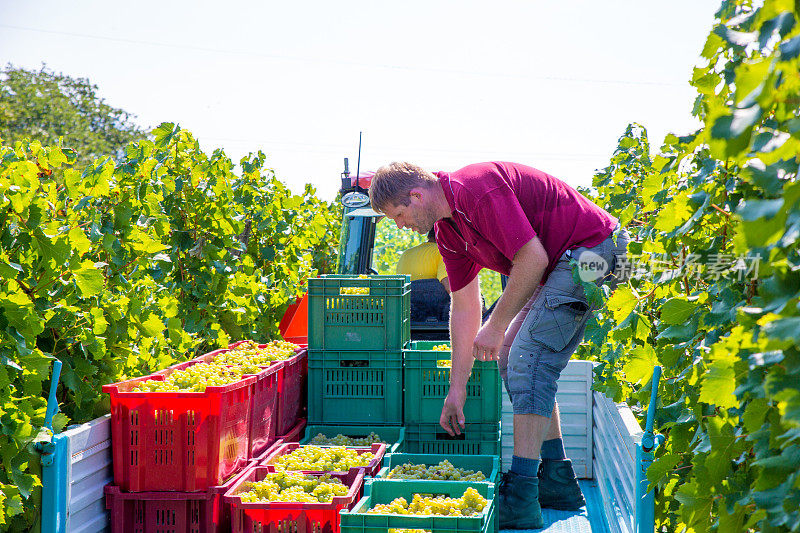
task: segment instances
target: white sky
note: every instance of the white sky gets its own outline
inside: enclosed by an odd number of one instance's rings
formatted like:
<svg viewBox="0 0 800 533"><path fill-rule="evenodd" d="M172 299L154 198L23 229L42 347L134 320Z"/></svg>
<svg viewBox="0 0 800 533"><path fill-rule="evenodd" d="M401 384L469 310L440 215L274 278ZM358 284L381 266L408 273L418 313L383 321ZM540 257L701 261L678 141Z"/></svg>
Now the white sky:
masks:
<svg viewBox="0 0 800 533"><path fill-rule="evenodd" d="M92 80L107 103L133 113L144 128L170 120L193 132L207 151L221 146L236 162L246 153L263 149L278 177L297 192L309 181L327 201L335 196L345 155L355 173L359 130L364 132L361 168L371 170L392 160L409 160L432 170L453 170L477 161L510 160L534 166L577 186L590 184L595 169L605 167L628 122L637 121L646 126L656 149L668 132L685 133L696 127L690 113L695 93L688 83L719 4L719 0L675 0L665 3L646 0L560 1L520 0L466 1L271 1L141 0L126 2L80 0L40 1L0 0L0 64L37 69L44 61L51 70Z"/></svg>

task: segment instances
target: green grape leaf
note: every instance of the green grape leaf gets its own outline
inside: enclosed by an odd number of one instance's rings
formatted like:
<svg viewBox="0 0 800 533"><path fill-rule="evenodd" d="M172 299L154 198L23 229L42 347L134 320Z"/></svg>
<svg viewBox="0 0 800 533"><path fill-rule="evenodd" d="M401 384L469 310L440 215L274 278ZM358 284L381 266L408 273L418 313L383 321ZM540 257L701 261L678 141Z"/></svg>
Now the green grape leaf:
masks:
<svg viewBox="0 0 800 533"><path fill-rule="evenodd" d="M725 408L735 407L737 403L735 395L733 394L736 384L735 374L733 364L728 361L715 361L709 368L706 374L703 376L699 401Z"/></svg>
<svg viewBox="0 0 800 533"><path fill-rule="evenodd" d="M638 303L637 297L627 285L620 285L606 302L606 306L610 310L615 321L621 323L636 307Z"/></svg>
<svg viewBox="0 0 800 533"><path fill-rule="evenodd" d="M158 127L153 130L154 139L156 146L162 148L168 146L178 133L180 130L179 126L171 123L163 122Z"/></svg>
<svg viewBox="0 0 800 533"><path fill-rule="evenodd" d="M647 469L646 475L649 482L653 484L660 482L664 478L681 462L681 456L678 454L670 453L666 453L654 461Z"/></svg>
<svg viewBox="0 0 800 533"><path fill-rule="evenodd" d="M769 406L766 399L762 398L757 398L750 401L741 417L748 432L756 432L763 425Z"/></svg>
<svg viewBox="0 0 800 533"><path fill-rule="evenodd" d="M161 334L165 328L163 323L157 316L153 314L149 314L146 319L141 322L142 327L145 334L149 336L154 337Z"/></svg>
<svg viewBox="0 0 800 533"><path fill-rule="evenodd" d="M73 274L78 288L83 298L88 298L96 296L100 294L104 287L104 277L101 268L102 264L92 262L88 260L84 260L77 269L73 270Z"/></svg>
<svg viewBox="0 0 800 533"><path fill-rule="evenodd" d="M75 250L79 256L81 256L89 251L92 247L92 243L86 236L83 230L79 228L74 228L69 231L68 236L69 243Z"/></svg>
<svg viewBox="0 0 800 533"><path fill-rule="evenodd" d="M739 104L747 97L751 102L753 93L757 88L760 93L759 87L764 84L769 74L772 63L771 59L764 59L759 61L744 63L740 64L736 69L736 86L735 103Z"/></svg>
<svg viewBox="0 0 800 533"><path fill-rule="evenodd" d="M99 335L105 332L108 326L108 323L105 317L103 310L99 308L92 308L90 311L92 318L92 329L93 333Z"/></svg>
<svg viewBox="0 0 800 533"><path fill-rule="evenodd" d="M682 192L673 198L672 201L665 206L658 215L656 222L653 226L656 229L663 232L668 232L682 225L691 215L691 210L689 206L689 199L686 192Z"/></svg>
<svg viewBox="0 0 800 533"><path fill-rule="evenodd" d="M623 369L629 381L640 384L644 383L652 376L654 367L660 363L652 346L648 345L644 345L635 347L630 353L628 361L624 364Z"/></svg>
<svg viewBox="0 0 800 533"><path fill-rule="evenodd" d="M781 340L793 340L797 338L797 332L800 331L800 317L792 317L773 321L764 325L763 330L770 338Z"/></svg>
<svg viewBox="0 0 800 533"><path fill-rule="evenodd" d="M56 265L62 265L66 263L70 254L70 250L68 241L58 236L47 236L39 226L33 232L33 236L38 245L39 251L45 258L52 259Z"/></svg>
<svg viewBox="0 0 800 533"><path fill-rule="evenodd" d="M758 32L743 32L731 29L723 25L719 25L714 28L713 32L724 40L729 44L738 47L745 47L757 41L758 37Z"/></svg>
<svg viewBox="0 0 800 533"><path fill-rule="evenodd" d="M664 303L661 307L660 317L663 322L671 325L682 324L694 313L697 308L697 304L682 298L671 298Z"/></svg>

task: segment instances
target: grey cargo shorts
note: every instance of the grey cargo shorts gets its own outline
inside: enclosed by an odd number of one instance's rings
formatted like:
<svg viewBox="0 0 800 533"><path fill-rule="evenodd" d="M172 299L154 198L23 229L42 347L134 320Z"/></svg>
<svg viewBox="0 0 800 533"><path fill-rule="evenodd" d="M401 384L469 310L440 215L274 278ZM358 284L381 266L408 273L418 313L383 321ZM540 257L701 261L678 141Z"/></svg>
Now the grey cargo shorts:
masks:
<svg viewBox="0 0 800 533"><path fill-rule="evenodd" d="M554 407L558 378L582 340L586 323L593 309L588 303L583 287L574 281L570 257L585 265L583 281L593 281L599 285L604 283L613 288L621 281L613 273L620 256L624 256L630 239L627 231L623 229L617 231L595 247L589 248L580 247L564 253L542 286L538 287L531 298L510 324L506 332L498 363L501 375L512 402L514 414L536 414L550 418Z"/></svg>

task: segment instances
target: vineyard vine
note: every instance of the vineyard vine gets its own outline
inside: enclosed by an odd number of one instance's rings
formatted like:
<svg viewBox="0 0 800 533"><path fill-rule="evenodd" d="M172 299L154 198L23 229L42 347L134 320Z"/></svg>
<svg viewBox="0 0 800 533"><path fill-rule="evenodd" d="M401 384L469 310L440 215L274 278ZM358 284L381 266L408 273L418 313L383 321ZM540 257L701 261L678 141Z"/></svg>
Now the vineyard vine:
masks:
<svg viewBox="0 0 800 533"><path fill-rule="evenodd" d="M658 154L651 158L648 138L643 127L632 123L621 138L609 166L595 176L593 190L585 192L619 218L635 237L625 269L633 275L628 284L619 287L589 327L579 355L600 361L596 386L619 402L627 398L640 413L647 400L653 364L664 366L656 428L668 438L646 475L657 492L657 530L697 532L800 531L800 252L800 183L797 178L800 149L800 43L799 4L793 1L769 0L759 3L736 0L724 2L702 52L703 64L694 69L691 83L699 92L692 112L704 123L700 129L687 136L668 135Z"/></svg>
<svg viewBox="0 0 800 533"><path fill-rule="evenodd" d="M314 189L307 185L303 194L292 194L265 165L264 153L252 154L240 161L241 174L234 174L234 164L220 149L206 156L190 133L166 122L154 130L153 138L128 145L121 161L102 158L83 168L74 167L75 152L62 147L20 142L0 148L0 390L0 459L3 467L0 476L0 529L27 532L37 527L41 485L34 442L50 438L42 428L46 403L44 390L55 357L64 363L57 396L62 410L54 422L56 432L69 422L82 423L108 411L108 398L100 393L103 384L154 371L234 339L275 337L282 312L303 288L306 277L333 269L339 222L337 208L316 198Z"/></svg>
<svg viewBox="0 0 800 533"><path fill-rule="evenodd" d="M596 387L618 401L628 400L639 413L649 394L647 382L655 363L665 367L656 428L667 437L647 475L657 492L657 526L664 531L800 531L800 184L797 179L800 139L800 4L793 0L724 0L690 81L699 93L692 110L704 126L687 136L668 135L654 157L644 128L632 123L621 138L609 166L597 175L588 195L618 217L636 239L630 248L630 282L619 287L589 326L578 356L599 360ZM119 162L104 157L83 168L75 167L76 154L62 147L20 142L0 148L0 459L0 530L29 531L36 526L41 485L33 443L49 437L42 427L45 409L44 390L54 357L65 363L58 395L63 412L54 425L85 421L107 410L100 385L154 370L231 339L271 337L283 309L313 272L332 270L338 231L337 209L318 200L309 186L302 195L294 195L266 168L263 153L242 159L240 175L221 150L206 156L189 133L165 123L147 140L130 144Z"/></svg>

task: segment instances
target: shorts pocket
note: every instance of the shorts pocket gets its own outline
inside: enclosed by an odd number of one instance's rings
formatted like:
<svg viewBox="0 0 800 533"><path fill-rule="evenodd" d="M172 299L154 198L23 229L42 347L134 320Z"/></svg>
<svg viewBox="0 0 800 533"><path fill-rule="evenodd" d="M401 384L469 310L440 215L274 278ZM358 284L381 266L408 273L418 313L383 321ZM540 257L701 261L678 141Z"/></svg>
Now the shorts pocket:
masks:
<svg viewBox="0 0 800 533"><path fill-rule="evenodd" d="M560 352L567 346L580 329L589 310L589 306L586 301L566 294L548 293L542 296L544 298L538 319L531 324L529 332L532 339L544 345L554 352Z"/></svg>

